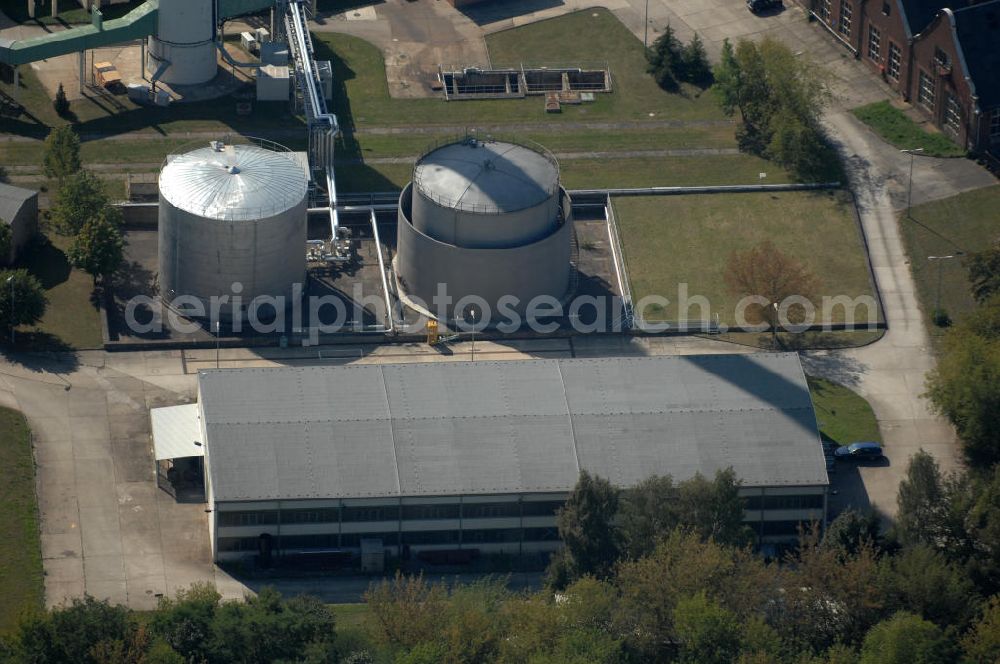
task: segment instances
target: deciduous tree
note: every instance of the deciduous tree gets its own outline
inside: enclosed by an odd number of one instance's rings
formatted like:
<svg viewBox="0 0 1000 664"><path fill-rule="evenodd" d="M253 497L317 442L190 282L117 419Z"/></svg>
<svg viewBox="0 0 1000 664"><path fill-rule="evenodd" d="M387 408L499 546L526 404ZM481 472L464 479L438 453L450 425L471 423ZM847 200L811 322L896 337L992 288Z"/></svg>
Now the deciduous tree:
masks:
<svg viewBox="0 0 1000 664"><path fill-rule="evenodd" d="M120 230L121 214L116 210L107 206L94 217L86 221L82 226L67 253L71 264L75 267L83 270L92 276L95 284L100 280L104 281L120 267L124 259L125 241Z"/></svg>
<svg viewBox="0 0 1000 664"><path fill-rule="evenodd" d="M900 612L891 618L873 627L865 639L861 654L861 664L950 664L956 661L958 653L954 643L941 629L932 623L910 613Z"/></svg>
<svg viewBox="0 0 1000 664"><path fill-rule="evenodd" d="M79 172L81 168L80 149L79 137L70 125L62 125L51 130L44 143L43 158L43 171L46 176L51 179L61 180Z"/></svg>
<svg viewBox="0 0 1000 664"><path fill-rule="evenodd" d="M101 181L88 171L83 170L67 176L60 184L56 192L54 204L50 212L52 219L61 233L75 236L86 222L98 216L109 204L109 198Z"/></svg>
<svg viewBox="0 0 1000 664"><path fill-rule="evenodd" d="M25 269L0 271L0 326L6 330L21 325L32 325L38 322L45 313L47 302L44 290L38 280Z"/></svg>

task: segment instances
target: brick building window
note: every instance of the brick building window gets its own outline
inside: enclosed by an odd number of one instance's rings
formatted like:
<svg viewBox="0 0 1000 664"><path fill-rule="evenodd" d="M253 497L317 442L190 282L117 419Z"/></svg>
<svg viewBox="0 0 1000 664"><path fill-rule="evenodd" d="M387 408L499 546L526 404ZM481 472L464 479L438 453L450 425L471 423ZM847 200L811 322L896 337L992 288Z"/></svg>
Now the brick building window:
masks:
<svg viewBox="0 0 1000 664"><path fill-rule="evenodd" d="M883 2L882 7L882 14L886 16L890 16L891 12L890 6L889 2Z"/></svg>
<svg viewBox="0 0 1000 664"><path fill-rule="evenodd" d="M868 55L870 59L876 62L881 62L881 35L879 30L874 25L870 25L869 28L868 51Z"/></svg>
<svg viewBox="0 0 1000 664"><path fill-rule="evenodd" d="M920 71L919 75L918 98L918 102L923 106L929 110L933 110L935 93L935 83L933 78L924 71Z"/></svg>
<svg viewBox="0 0 1000 664"><path fill-rule="evenodd" d="M898 81L900 77L901 57L901 52L899 48L896 44L889 42L887 74L891 78Z"/></svg>
<svg viewBox="0 0 1000 664"><path fill-rule="evenodd" d="M996 141L1000 141L1000 108L994 108L990 115L990 127L989 131L991 140Z"/></svg>
<svg viewBox="0 0 1000 664"><path fill-rule="evenodd" d="M957 135L960 131L961 117L961 107L957 98L948 92L945 110L945 126Z"/></svg>
<svg viewBox="0 0 1000 664"><path fill-rule="evenodd" d="M940 48L936 48L934 58L935 62L943 67L948 67L950 64L950 59L948 55Z"/></svg>
<svg viewBox="0 0 1000 664"><path fill-rule="evenodd" d="M820 0L820 16L822 20L829 24L831 19L831 0Z"/></svg>
<svg viewBox="0 0 1000 664"><path fill-rule="evenodd" d="M851 32L852 16L852 7L850 2L843 1L840 8L839 31L841 34L849 36Z"/></svg>

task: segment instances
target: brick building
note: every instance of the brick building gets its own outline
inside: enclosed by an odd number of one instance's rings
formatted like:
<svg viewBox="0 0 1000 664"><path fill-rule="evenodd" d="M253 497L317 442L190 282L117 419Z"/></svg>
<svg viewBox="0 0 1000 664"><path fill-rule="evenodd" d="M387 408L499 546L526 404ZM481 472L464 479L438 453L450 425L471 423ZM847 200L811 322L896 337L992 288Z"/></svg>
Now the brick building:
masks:
<svg viewBox="0 0 1000 664"><path fill-rule="evenodd" d="M1000 151L1000 47L1000 0L977 2L966 0L804 0L808 10L834 37L876 72L907 101L911 103L955 142L973 151Z"/></svg>

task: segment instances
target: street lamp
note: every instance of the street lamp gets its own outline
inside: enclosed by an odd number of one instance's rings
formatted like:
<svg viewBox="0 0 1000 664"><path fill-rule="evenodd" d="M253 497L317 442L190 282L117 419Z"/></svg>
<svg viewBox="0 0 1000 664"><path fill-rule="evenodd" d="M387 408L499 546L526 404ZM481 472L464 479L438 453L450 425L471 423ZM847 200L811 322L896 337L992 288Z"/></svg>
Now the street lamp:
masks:
<svg viewBox="0 0 1000 664"><path fill-rule="evenodd" d="M471 307L470 312L472 319L473 324L472 329L471 361L475 362L475 351L476 317L477 313L475 307Z"/></svg>
<svg viewBox="0 0 1000 664"><path fill-rule="evenodd" d="M959 251L952 255L934 256L928 256L927 259L932 262L937 262L939 267L935 311L939 311L940 309L942 284L942 275L943 263L944 261L964 256L964 252Z"/></svg>
<svg viewBox="0 0 1000 664"><path fill-rule="evenodd" d="M912 189L912 179L914 156L915 153L923 153L925 148L921 148L907 149L901 150L902 153L908 153L910 156L910 161L908 182L907 205L907 216L909 219L910 215Z"/></svg>
<svg viewBox="0 0 1000 664"><path fill-rule="evenodd" d="M216 348L216 368L219 369L220 340L220 321L216 319L215 324Z"/></svg>
<svg viewBox="0 0 1000 664"><path fill-rule="evenodd" d="M648 16L649 0L645 0L644 25L644 52L648 47L648 24L649 26Z"/></svg>
<svg viewBox="0 0 1000 664"><path fill-rule="evenodd" d="M15 341L15 322L14 311L15 297L14 278L12 274L6 280L9 285L10 283L10 324L11 346L13 348Z"/></svg>

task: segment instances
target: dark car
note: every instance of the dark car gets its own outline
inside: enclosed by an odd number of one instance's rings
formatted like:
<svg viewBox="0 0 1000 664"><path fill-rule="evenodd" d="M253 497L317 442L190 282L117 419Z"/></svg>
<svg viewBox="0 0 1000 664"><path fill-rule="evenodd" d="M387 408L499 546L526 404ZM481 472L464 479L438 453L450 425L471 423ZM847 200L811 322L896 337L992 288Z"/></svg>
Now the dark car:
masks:
<svg viewBox="0 0 1000 664"><path fill-rule="evenodd" d="M833 453L835 458L840 459L864 460L867 459L878 459L884 456L881 445L874 442L855 442L850 445L838 447Z"/></svg>
<svg viewBox="0 0 1000 664"><path fill-rule="evenodd" d="M770 9L783 7L782 0L747 0L746 3L747 7L751 12L756 14Z"/></svg>

